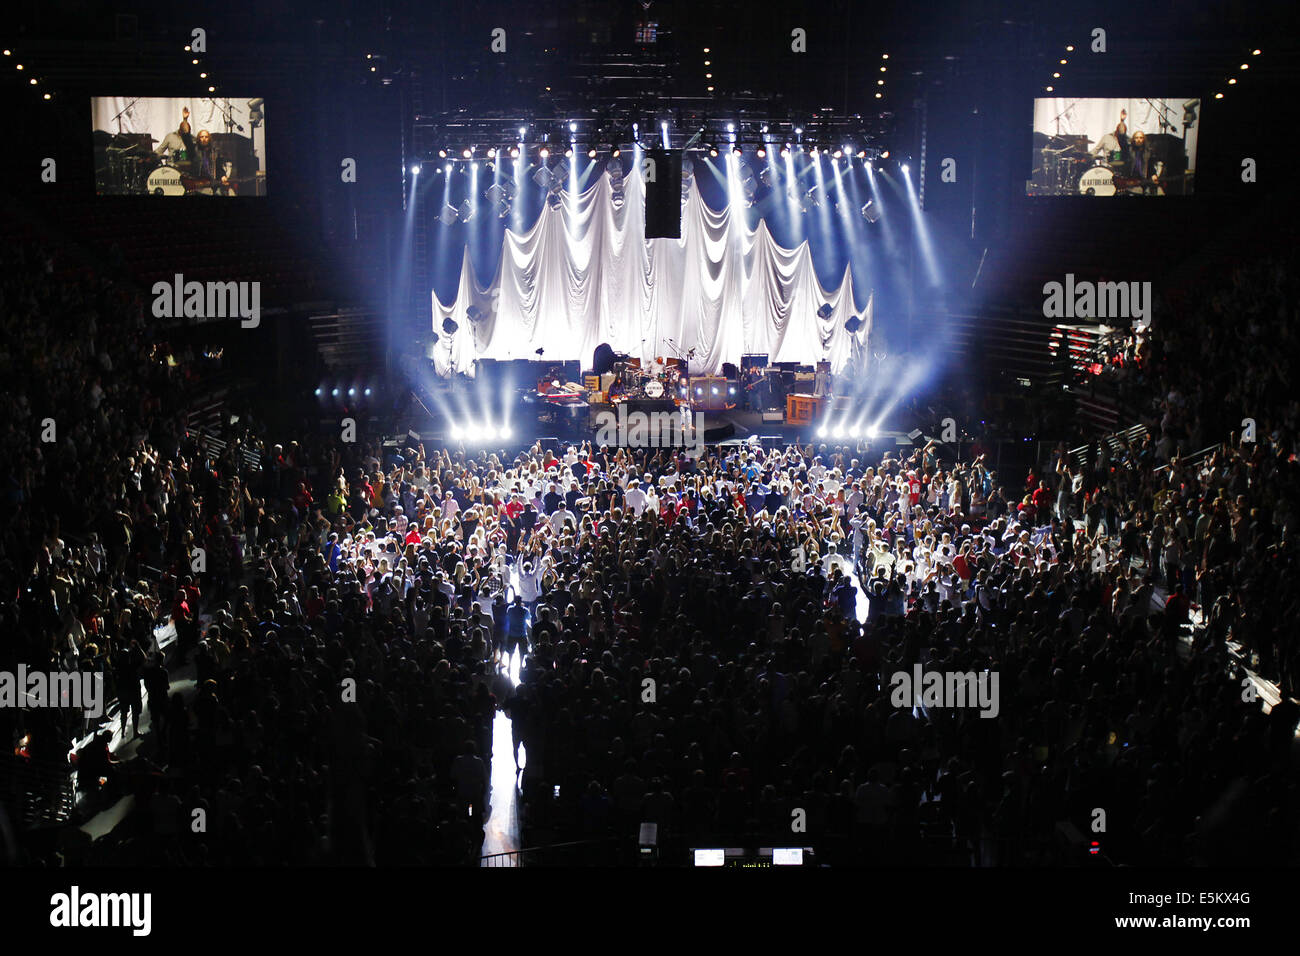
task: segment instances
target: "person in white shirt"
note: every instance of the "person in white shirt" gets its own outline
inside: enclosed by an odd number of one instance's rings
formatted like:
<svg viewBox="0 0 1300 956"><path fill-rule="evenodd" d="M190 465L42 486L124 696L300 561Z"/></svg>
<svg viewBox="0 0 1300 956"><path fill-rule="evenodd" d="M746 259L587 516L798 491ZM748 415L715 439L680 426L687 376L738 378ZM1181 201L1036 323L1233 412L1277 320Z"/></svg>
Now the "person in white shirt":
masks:
<svg viewBox="0 0 1300 956"><path fill-rule="evenodd" d="M576 519L573 513L568 510L562 499L555 512L549 518L552 528L557 535L563 534L566 522L576 525Z"/></svg>
<svg viewBox="0 0 1300 956"><path fill-rule="evenodd" d="M645 492L638 485L632 484L625 494L625 501L628 508L631 509L634 515L639 518L642 514L649 503L649 499Z"/></svg>

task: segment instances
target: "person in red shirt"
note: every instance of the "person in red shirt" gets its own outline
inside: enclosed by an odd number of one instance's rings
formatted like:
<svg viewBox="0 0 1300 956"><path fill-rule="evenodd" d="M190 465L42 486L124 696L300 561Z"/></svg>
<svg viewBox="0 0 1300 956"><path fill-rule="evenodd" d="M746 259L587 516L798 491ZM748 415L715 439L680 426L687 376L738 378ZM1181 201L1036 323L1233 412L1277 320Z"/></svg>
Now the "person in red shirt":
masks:
<svg viewBox="0 0 1300 956"><path fill-rule="evenodd" d="M1031 499L1036 509L1036 513L1040 523L1045 523L1046 517L1049 513L1051 504L1054 496L1053 492L1048 486L1046 480L1040 480L1032 495Z"/></svg>
<svg viewBox="0 0 1300 956"><path fill-rule="evenodd" d="M911 471L908 475L909 495L910 504L913 508L919 503L922 490L922 483L915 471Z"/></svg>

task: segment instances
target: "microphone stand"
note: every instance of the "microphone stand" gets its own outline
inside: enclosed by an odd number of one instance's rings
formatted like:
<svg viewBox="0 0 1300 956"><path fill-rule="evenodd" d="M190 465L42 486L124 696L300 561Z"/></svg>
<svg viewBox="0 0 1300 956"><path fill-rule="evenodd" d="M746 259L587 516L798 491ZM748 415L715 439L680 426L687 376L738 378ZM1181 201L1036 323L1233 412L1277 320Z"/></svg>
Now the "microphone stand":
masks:
<svg viewBox="0 0 1300 956"><path fill-rule="evenodd" d="M135 97L117 115L110 120L110 123L115 122L118 124L118 135L122 135L121 122L121 117L131 109L142 97Z"/></svg>

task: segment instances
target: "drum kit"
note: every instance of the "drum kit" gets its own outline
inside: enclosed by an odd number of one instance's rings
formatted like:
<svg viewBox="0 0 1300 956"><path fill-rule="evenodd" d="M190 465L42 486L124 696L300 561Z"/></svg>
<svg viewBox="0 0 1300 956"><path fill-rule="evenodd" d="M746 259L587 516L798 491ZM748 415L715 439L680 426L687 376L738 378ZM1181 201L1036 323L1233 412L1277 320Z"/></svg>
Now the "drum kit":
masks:
<svg viewBox="0 0 1300 956"><path fill-rule="evenodd" d="M157 196L214 195L220 192L234 194L237 188L233 180L224 187L210 179L189 175L190 159L184 150L175 151L168 157L160 157L151 150L157 141L146 134L124 134L112 135L96 131L96 191L102 195L144 195ZM230 177L232 165L227 161L221 163L225 176Z"/></svg>
<svg viewBox="0 0 1300 956"><path fill-rule="evenodd" d="M1086 195L1114 195L1114 189L1112 180L1109 193L1100 191L1105 188L1103 181L1107 173L1113 175L1113 168L1110 163L1096 160L1087 150L1091 142L1085 135L1061 135L1051 136L1035 133L1035 146L1041 159L1035 170L1035 180L1047 195L1065 195L1077 192ZM1083 185L1086 179L1090 185Z"/></svg>
<svg viewBox="0 0 1300 956"><path fill-rule="evenodd" d="M613 396L622 399L677 399L680 385L685 382L685 363L677 359L666 359L659 358L650 369L643 368L639 358L615 363L614 369L615 381L611 389Z"/></svg>

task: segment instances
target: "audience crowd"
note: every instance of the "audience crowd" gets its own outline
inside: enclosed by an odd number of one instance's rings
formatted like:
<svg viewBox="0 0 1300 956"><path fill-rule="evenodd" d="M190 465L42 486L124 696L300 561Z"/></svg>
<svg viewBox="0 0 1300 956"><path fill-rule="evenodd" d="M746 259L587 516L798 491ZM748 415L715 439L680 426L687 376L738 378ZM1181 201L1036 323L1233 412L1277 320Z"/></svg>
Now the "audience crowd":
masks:
<svg viewBox="0 0 1300 956"><path fill-rule="evenodd" d="M480 451L270 437L246 420L218 446L187 428L186 408L203 371L150 328L138 297L26 245L2 265L0 365L14 396L3 438L9 519L3 539L5 665L99 671L118 705L112 725L84 724L56 712L0 712L20 760L73 764L83 818L130 792L135 810L107 837L59 847L64 859L103 863L475 863L484 839L498 712L511 726L524 846L575 841L633 849L640 822L658 823L661 846L805 844L825 862L1086 863L1096 809L1106 811L1105 857L1130 864L1235 863L1265 845L1278 860L1296 858L1294 603L1297 402L1286 389L1295 283L1280 263L1247 268L1194 321L1158 322L1128 387L1149 411L1144 438L1072 457L1064 445L1025 477L996 474L981 455L955 463L948 449L835 444L711 446L697 459L675 450L534 446ZM924 670L998 676L997 712L895 703L891 676ZM1280 686L1285 701L1267 713L1243 686L1246 668Z"/></svg>

